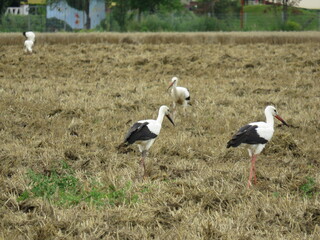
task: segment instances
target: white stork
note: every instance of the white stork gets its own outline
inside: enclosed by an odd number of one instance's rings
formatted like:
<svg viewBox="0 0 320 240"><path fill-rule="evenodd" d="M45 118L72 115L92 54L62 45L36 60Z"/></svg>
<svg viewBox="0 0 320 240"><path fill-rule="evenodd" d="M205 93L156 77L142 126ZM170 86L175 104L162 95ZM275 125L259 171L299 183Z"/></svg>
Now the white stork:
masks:
<svg viewBox="0 0 320 240"><path fill-rule="evenodd" d="M267 106L265 109L266 122L256 122L250 123L240 128L238 131L227 144L227 148L232 147L238 147L241 143L249 144L249 149L248 147L249 154L251 158L251 165L248 183L248 188L252 185L251 181L253 176L255 185L257 180L256 177L256 171L255 164L257 156L264 148L267 142L271 140L274 132L274 117L281 121L284 125L289 126L278 114L276 108L272 106Z"/></svg>
<svg viewBox="0 0 320 240"><path fill-rule="evenodd" d="M25 40L24 45L24 51L27 53L32 53L32 49L34 42L30 40Z"/></svg>
<svg viewBox="0 0 320 240"><path fill-rule="evenodd" d="M27 40L31 40L31 41L35 42L35 36L34 32L29 31L27 32L23 32L23 34Z"/></svg>
<svg viewBox="0 0 320 240"><path fill-rule="evenodd" d="M168 90L172 87L171 91L171 95L173 99L173 116L175 116L176 108L176 104L182 105L183 107L184 112L185 114L186 107L189 105L191 105L190 100L190 94L188 89L184 87L181 87L177 86L178 80L178 78L177 77L173 77L169 86L167 90Z"/></svg>
<svg viewBox="0 0 320 240"><path fill-rule="evenodd" d="M140 165L143 169L143 177L146 177L145 167L145 163L144 161L149 149L152 145L159 134L161 129L164 116L168 118L173 125L175 125L170 115L169 107L165 106L161 106L159 110L158 116L156 120L151 119L147 120L140 120L133 124L126 135L122 144L120 144L118 148L125 147L136 142L142 155Z"/></svg>

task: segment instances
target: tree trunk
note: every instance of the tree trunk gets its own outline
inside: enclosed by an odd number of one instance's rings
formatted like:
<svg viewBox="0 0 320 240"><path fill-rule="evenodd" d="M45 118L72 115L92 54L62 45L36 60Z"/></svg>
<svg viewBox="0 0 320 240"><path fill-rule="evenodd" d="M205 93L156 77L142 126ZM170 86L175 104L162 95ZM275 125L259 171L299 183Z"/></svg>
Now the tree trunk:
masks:
<svg viewBox="0 0 320 240"><path fill-rule="evenodd" d="M288 4L288 0L283 0L283 24L286 24L287 20L288 16L287 18Z"/></svg>
<svg viewBox="0 0 320 240"><path fill-rule="evenodd" d="M91 25L91 21L89 13L90 13L90 0L85 0L85 10L87 17L85 27L86 29L90 29Z"/></svg>
<svg viewBox="0 0 320 240"><path fill-rule="evenodd" d="M213 1L212 0L209 4L209 13L210 17L213 17L214 15L214 6L215 2Z"/></svg>
<svg viewBox="0 0 320 240"><path fill-rule="evenodd" d="M142 13L140 7L138 10L138 21L140 24L141 20L141 15Z"/></svg>

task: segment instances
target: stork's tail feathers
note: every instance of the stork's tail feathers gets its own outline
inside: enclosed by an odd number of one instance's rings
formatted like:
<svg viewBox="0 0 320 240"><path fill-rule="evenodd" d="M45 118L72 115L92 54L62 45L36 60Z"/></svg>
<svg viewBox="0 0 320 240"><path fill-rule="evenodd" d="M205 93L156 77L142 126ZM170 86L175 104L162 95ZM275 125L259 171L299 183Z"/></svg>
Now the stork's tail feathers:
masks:
<svg viewBox="0 0 320 240"><path fill-rule="evenodd" d="M122 143L115 148L118 150L118 153L125 154L129 153L130 152L135 151L131 148L127 146L131 145L127 142L124 142Z"/></svg>
<svg viewBox="0 0 320 240"><path fill-rule="evenodd" d="M232 139L228 141L227 146L227 148L234 147L238 147L242 142L237 138L233 137Z"/></svg>
<svg viewBox="0 0 320 240"><path fill-rule="evenodd" d="M227 146L227 148L230 148L232 145L231 141L232 140L228 141Z"/></svg>
<svg viewBox="0 0 320 240"><path fill-rule="evenodd" d="M129 145L128 142L124 142L122 143L116 147L118 148L116 149L120 150L127 147Z"/></svg>

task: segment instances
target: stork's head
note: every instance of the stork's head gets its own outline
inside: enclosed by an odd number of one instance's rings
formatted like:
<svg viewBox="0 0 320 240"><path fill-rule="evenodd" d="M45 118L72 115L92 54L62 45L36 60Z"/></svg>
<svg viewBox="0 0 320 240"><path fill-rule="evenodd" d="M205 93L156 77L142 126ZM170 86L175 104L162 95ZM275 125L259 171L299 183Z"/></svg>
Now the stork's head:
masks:
<svg viewBox="0 0 320 240"><path fill-rule="evenodd" d="M276 118L284 124L284 125L289 126L278 114L278 113L275 107L270 105L271 106L267 106L265 110L265 114L268 115L266 114L270 114Z"/></svg>
<svg viewBox="0 0 320 240"><path fill-rule="evenodd" d="M173 77L169 86L167 90L169 90L174 84L176 87L178 80L178 78L177 77Z"/></svg>
<svg viewBox="0 0 320 240"><path fill-rule="evenodd" d="M164 105L162 106L161 106L159 111L165 115L174 126L175 124L171 116L171 114L169 109L170 108Z"/></svg>

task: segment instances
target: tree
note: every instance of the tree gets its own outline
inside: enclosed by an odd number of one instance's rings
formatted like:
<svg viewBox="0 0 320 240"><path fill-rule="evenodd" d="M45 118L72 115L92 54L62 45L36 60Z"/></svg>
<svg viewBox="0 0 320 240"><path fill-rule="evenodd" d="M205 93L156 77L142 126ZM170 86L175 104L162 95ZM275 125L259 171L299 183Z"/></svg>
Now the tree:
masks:
<svg viewBox="0 0 320 240"><path fill-rule="evenodd" d="M12 7L18 7L20 4L20 0L4 0L0 1L0 16L5 12L6 8L11 6Z"/></svg>
<svg viewBox="0 0 320 240"><path fill-rule="evenodd" d="M283 24L286 24L288 19L288 6L295 7L293 6L298 6L301 0L277 0L277 4L278 3L282 4L283 12Z"/></svg>
<svg viewBox="0 0 320 240"><path fill-rule="evenodd" d="M111 1L115 3L115 7L113 7L113 15L115 19L118 23L121 31L126 31L126 27L128 19L128 11L131 10L138 10L138 17L140 21L141 13L144 12L154 12L160 9L160 8L171 9L169 10L177 9L182 6L180 2L180 0L112 0L114 1ZM111 4L110 3L111 0L105 0L107 4Z"/></svg>
<svg viewBox="0 0 320 240"><path fill-rule="evenodd" d="M224 18L226 15L231 14L238 14L240 11L240 1L228 0L221 0L217 1L214 7L214 14L219 18Z"/></svg>
<svg viewBox="0 0 320 240"><path fill-rule="evenodd" d="M115 0L114 2L116 3L115 7L113 9L113 15L115 19L118 23L121 31L126 31L127 19L127 13L130 7L130 5L129 1L125 0Z"/></svg>
<svg viewBox="0 0 320 240"><path fill-rule="evenodd" d="M157 9L158 11L160 7L165 7L168 11L169 9L171 10L178 9L182 7L180 0L130 0L130 9L137 9L138 11L139 20L140 22L141 13L144 12L155 12Z"/></svg>
<svg viewBox="0 0 320 240"><path fill-rule="evenodd" d="M239 13L240 9L240 2L235 0L199 0L205 10L204 12L210 16L213 17L221 18L225 18L228 14Z"/></svg>

